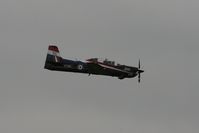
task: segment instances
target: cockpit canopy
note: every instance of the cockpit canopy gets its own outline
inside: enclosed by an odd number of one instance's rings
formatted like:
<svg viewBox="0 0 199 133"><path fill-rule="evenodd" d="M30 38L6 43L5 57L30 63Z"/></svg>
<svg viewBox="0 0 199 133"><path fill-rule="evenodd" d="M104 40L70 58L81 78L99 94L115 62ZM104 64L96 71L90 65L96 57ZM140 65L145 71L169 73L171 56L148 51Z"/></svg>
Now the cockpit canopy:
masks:
<svg viewBox="0 0 199 133"><path fill-rule="evenodd" d="M87 61L95 63L102 63L108 65L115 66L116 62L115 64L115 61L111 61L105 58L106 59L98 58L89 58L91 59L87 59ZM118 67L120 64L117 64Z"/></svg>

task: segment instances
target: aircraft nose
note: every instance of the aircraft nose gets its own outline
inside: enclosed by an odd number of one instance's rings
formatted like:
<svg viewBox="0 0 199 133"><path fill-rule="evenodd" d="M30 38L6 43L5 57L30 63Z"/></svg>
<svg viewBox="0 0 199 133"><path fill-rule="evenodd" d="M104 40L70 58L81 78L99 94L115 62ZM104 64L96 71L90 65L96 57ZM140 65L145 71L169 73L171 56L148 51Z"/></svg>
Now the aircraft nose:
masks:
<svg viewBox="0 0 199 133"><path fill-rule="evenodd" d="M139 70L138 69L139 73L143 73L145 71L143 70Z"/></svg>

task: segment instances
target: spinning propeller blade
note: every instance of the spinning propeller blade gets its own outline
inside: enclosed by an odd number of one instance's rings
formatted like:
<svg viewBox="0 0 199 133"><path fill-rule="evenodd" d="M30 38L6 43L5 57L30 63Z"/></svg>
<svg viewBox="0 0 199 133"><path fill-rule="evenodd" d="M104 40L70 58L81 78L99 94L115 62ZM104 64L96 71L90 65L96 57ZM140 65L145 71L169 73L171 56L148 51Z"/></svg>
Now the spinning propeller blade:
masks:
<svg viewBox="0 0 199 133"><path fill-rule="evenodd" d="M138 81L140 84L141 78L141 73L145 71L141 70L140 69L141 65L140 60L139 58L138 67Z"/></svg>

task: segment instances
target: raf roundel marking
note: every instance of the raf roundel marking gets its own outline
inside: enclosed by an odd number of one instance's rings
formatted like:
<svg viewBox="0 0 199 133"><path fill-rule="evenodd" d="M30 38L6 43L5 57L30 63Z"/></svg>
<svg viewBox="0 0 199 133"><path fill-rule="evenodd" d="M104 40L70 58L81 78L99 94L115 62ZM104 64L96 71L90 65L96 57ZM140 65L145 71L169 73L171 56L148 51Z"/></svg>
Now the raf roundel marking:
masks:
<svg viewBox="0 0 199 133"><path fill-rule="evenodd" d="M83 65L79 64L77 67L78 70L83 70Z"/></svg>

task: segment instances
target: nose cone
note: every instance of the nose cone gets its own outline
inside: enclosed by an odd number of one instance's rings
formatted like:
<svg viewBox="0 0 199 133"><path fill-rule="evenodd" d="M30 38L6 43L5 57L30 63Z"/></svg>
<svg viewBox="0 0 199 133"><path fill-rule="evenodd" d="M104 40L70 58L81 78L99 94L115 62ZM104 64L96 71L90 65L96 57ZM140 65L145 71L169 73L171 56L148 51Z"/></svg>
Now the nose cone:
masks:
<svg viewBox="0 0 199 133"><path fill-rule="evenodd" d="M143 73L145 71L143 70L139 70L138 69L139 73Z"/></svg>

